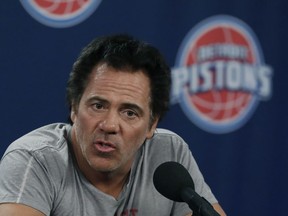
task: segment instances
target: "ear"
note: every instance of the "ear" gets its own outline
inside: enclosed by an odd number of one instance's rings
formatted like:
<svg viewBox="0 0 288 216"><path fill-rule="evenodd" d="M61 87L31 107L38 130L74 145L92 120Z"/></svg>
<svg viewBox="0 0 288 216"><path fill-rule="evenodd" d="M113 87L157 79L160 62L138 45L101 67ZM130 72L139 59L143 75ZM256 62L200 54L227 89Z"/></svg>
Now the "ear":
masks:
<svg viewBox="0 0 288 216"><path fill-rule="evenodd" d="M156 118L153 123L151 127L146 136L147 140L148 139L152 138L156 129L158 124L159 118Z"/></svg>
<svg viewBox="0 0 288 216"><path fill-rule="evenodd" d="M77 115L76 117L77 114L77 111L76 111L74 106L72 106L70 113L70 118L73 123L75 123Z"/></svg>

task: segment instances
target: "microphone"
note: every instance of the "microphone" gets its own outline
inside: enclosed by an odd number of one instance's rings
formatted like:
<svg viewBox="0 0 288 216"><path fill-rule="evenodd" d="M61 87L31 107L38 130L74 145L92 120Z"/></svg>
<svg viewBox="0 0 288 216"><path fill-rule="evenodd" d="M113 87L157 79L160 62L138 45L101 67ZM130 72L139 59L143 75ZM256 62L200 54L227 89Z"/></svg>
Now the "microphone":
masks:
<svg viewBox="0 0 288 216"><path fill-rule="evenodd" d="M179 163L171 161L162 164L157 167L154 173L153 178L153 182L155 187L160 194L169 199L178 202L186 202L190 208L193 212L193 216L220 216L214 209L212 205L204 198L195 192L194 187L194 183L191 176L185 167Z"/></svg>

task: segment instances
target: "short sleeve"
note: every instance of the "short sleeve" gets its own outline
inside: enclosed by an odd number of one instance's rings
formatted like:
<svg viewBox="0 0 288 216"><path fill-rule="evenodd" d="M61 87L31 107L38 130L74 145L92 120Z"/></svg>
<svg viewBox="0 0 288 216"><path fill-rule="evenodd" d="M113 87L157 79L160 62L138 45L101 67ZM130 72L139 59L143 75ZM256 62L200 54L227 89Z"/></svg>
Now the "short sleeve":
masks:
<svg viewBox="0 0 288 216"><path fill-rule="evenodd" d="M3 156L0 165L0 203L10 202L14 203L18 203L27 205L40 211L49 216L52 206L53 202L53 186L48 172L45 168L37 158L37 155L26 150L14 150Z"/></svg>
<svg viewBox="0 0 288 216"><path fill-rule="evenodd" d="M206 200L212 204L216 203L218 202L211 190L208 184L206 183L204 178L194 157L193 156L192 152L187 144L181 139L184 144L182 152L183 152L180 162L181 163L187 168L193 180L195 188L195 190L200 196L205 198Z"/></svg>

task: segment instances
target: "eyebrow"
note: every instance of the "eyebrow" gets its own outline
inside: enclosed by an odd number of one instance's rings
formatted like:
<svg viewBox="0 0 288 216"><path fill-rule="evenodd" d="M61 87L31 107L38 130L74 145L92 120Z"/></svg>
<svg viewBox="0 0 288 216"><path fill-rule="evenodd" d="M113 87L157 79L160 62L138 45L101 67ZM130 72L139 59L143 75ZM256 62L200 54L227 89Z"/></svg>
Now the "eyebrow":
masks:
<svg viewBox="0 0 288 216"><path fill-rule="evenodd" d="M120 106L123 106L125 108L129 108L135 110L142 116L144 112L142 108L136 104L132 103L124 103Z"/></svg>
<svg viewBox="0 0 288 216"><path fill-rule="evenodd" d="M94 101L99 101L106 104L109 104L109 101L99 96L91 96L93 97L89 97L87 101L85 102L89 104L90 103Z"/></svg>

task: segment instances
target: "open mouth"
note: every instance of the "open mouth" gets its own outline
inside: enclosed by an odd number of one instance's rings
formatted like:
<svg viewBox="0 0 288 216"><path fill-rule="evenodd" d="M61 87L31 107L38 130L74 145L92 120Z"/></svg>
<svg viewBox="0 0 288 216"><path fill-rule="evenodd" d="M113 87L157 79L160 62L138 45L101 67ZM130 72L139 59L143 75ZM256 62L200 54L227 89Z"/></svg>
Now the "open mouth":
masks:
<svg viewBox="0 0 288 216"><path fill-rule="evenodd" d="M116 146L113 144L109 142L98 141L94 143L94 145L97 150L97 151L105 153L109 153L114 151L116 150Z"/></svg>

